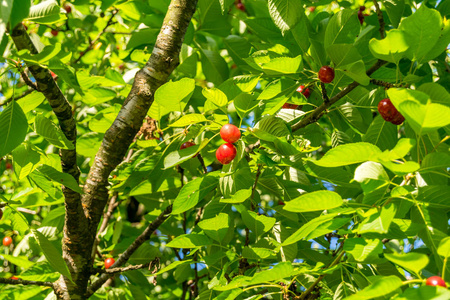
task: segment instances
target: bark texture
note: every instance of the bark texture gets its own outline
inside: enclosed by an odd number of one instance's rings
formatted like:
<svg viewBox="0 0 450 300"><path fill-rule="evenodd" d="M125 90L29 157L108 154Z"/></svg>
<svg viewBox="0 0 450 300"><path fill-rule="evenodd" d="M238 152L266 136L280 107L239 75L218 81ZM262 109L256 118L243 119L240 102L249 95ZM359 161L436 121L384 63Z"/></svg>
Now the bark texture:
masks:
<svg viewBox="0 0 450 300"><path fill-rule="evenodd" d="M63 186L63 192L65 200L65 207L66 211L65 220L63 246L63 256L71 273L73 282L65 278L59 279L66 282L67 289L73 291L73 294L79 294L84 291L80 288L87 279L85 274L90 267L85 258L86 254L91 252L85 246L88 227L84 213L81 204L81 198L80 194L68 188ZM28 69L35 79L37 90L45 96L57 118L61 129L69 141L73 142L74 148L73 150L60 149L61 164L63 172L71 175L79 182L80 172L76 162L76 136L77 138L76 123L72 114L72 108L67 100L52 77L49 70L36 64L28 64ZM25 49L29 50L31 54L37 54L38 52L26 31L23 25L20 23L11 31L11 36L17 49L20 50Z"/></svg>

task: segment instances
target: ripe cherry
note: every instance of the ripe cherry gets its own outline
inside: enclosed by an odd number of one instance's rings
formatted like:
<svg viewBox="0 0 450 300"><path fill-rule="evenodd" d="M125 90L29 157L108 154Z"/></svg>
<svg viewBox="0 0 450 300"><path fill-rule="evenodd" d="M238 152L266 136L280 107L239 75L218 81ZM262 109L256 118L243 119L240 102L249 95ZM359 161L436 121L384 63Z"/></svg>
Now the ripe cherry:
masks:
<svg viewBox="0 0 450 300"><path fill-rule="evenodd" d="M15 276L12 276L11 279L16 280L20 279L19 278Z"/></svg>
<svg viewBox="0 0 450 300"><path fill-rule="evenodd" d="M246 11L244 4L240 3L237 3L236 6L236 8L244 12Z"/></svg>
<svg viewBox="0 0 450 300"><path fill-rule="evenodd" d="M405 120L405 118L403 116L399 111L398 113L391 122L391 123L395 125L399 125L403 123Z"/></svg>
<svg viewBox="0 0 450 300"><path fill-rule="evenodd" d="M71 13L72 8L71 7L70 5L66 4L65 4L63 8L64 8L64 11L65 9L67 13Z"/></svg>
<svg viewBox="0 0 450 300"><path fill-rule="evenodd" d="M240 130L235 125L229 124L225 124L220 130L220 135L223 140L229 143L233 143L237 141L241 136Z"/></svg>
<svg viewBox="0 0 450 300"><path fill-rule="evenodd" d="M308 7L308 9L310 12L314 12L316 8L315 6L310 6L312 7Z"/></svg>
<svg viewBox="0 0 450 300"><path fill-rule="evenodd" d="M385 98L378 103L378 110L380 114L385 121L391 122L395 119L397 123L400 120L397 120L399 114L403 119L401 115L392 103L389 98Z"/></svg>
<svg viewBox="0 0 450 300"><path fill-rule="evenodd" d="M367 8L365 6L360 6L359 11L363 11Z"/></svg>
<svg viewBox="0 0 450 300"><path fill-rule="evenodd" d="M109 269L115 262L114 258L108 258L104 261L105 269Z"/></svg>
<svg viewBox="0 0 450 300"><path fill-rule="evenodd" d="M3 246L10 246L12 243L12 238L7 236L8 237L4 237L3 240Z"/></svg>
<svg viewBox="0 0 450 300"><path fill-rule="evenodd" d="M324 66L322 67L321 67L318 73L318 77L320 81L321 81L324 83L328 83L332 82L335 76L335 74L334 69L328 66Z"/></svg>
<svg viewBox="0 0 450 300"><path fill-rule="evenodd" d="M230 163L235 157L237 153L237 151L234 145L230 143L225 143L218 148L216 152L216 157L217 159L220 163L225 165Z"/></svg>
<svg viewBox="0 0 450 300"><path fill-rule="evenodd" d="M287 103L285 103L282 107L282 108L287 109L297 109L298 105Z"/></svg>
<svg viewBox="0 0 450 300"><path fill-rule="evenodd" d="M309 88L306 88L306 90L304 85L300 85L296 91L301 93L307 98L309 98L310 94L310 92Z"/></svg>
<svg viewBox="0 0 450 300"><path fill-rule="evenodd" d="M52 28L51 33L55 38L58 34L58 30L54 29L53 30Z"/></svg>
<svg viewBox="0 0 450 300"><path fill-rule="evenodd" d="M193 142L188 141L188 142L183 143L180 148L180 150L184 150L183 149L191 147L197 145ZM195 157L199 154L197 154L193 157Z"/></svg>
<svg viewBox="0 0 450 300"><path fill-rule="evenodd" d="M6 162L5 166L7 170L11 170L12 168L12 164L10 162Z"/></svg>
<svg viewBox="0 0 450 300"><path fill-rule="evenodd" d="M426 279L426 285L431 286L440 286L445 288L447 287L445 282L441 277L437 276L433 276Z"/></svg>

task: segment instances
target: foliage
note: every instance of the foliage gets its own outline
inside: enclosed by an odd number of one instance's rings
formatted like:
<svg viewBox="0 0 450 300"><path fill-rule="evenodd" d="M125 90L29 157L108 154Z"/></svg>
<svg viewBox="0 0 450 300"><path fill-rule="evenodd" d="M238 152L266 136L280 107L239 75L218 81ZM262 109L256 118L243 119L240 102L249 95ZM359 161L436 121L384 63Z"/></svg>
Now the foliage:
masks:
<svg viewBox="0 0 450 300"><path fill-rule="evenodd" d="M130 270L114 277L114 285L99 289L93 299L186 299L240 299L449 299L450 293L446 288L425 286L425 278L436 274L450 281L449 186L450 84L448 46L450 42L449 1L373 1L246 0L241 11L232 0L200 0L182 46L179 64L168 82L158 89L143 126L120 165L109 175L110 194L117 205L100 236L94 267L103 268L105 257L118 257L164 209L173 204L171 215L130 258L128 265L146 264L158 258L157 268ZM0 226L3 236L13 236L13 246L2 248L0 277L53 282L62 274L70 278L70 272L61 255L65 211L61 184L82 194L76 179L62 171L59 149L74 150L72 142L66 138L50 106L39 91L33 91L20 77L28 73L25 64L45 66L55 74L56 82L72 106L78 134L76 148L82 186L107 130L111 126L131 89L134 76L149 59L170 0L96 1L34 1L30 7L19 0L5 0L0 10L0 51L5 59L0 70L3 105L0 120L0 200L4 213ZM215 150L221 145L220 128L230 122L241 128L242 138L235 143L237 154L231 164L222 166L216 159ZM52 288L29 285L0 285L0 299L54 299ZM6 31L22 21L40 54L33 55L28 50L17 51ZM407 121L398 126L385 122L377 112L377 103L388 97ZM325 64L335 68L335 80L325 85L319 83L316 72ZM321 118L304 125L300 122L324 104L326 109ZM354 88L332 103L326 102L350 85ZM309 99L295 90L304 84L311 92ZM362 5L366 6L363 24L359 23L357 13ZM192 140L197 145L180 150L181 144ZM384 63L372 73L365 72L378 62ZM298 109L281 108L286 103L299 105ZM61 8L69 4L71 13Z"/></svg>

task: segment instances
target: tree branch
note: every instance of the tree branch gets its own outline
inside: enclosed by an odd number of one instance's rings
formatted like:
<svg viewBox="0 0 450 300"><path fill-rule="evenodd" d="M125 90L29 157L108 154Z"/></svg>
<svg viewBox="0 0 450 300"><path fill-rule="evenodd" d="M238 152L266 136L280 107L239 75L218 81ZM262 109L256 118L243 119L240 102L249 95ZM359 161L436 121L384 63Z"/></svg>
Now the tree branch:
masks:
<svg viewBox="0 0 450 300"><path fill-rule="evenodd" d="M170 205L144 230L141 234L122 254L112 266L114 268L110 270L116 269L120 266L126 263L131 256L144 242L148 240L153 232L169 217L172 210L172 205ZM99 279L91 284L87 289L86 298L88 298L106 282L113 274L108 274L111 272L107 272L102 274Z"/></svg>
<svg viewBox="0 0 450 300"><path fill-rule="evenodd" d="M88 235L87 232L88 228L86 220L81 204L81 198L80 194L64 186L63 187L63 192L65 200L65 218L63 248L63 256L71 272L73 281L71 281L66 278L54 284L64 284L67 289L69 294L79 294L79 289L83 289L87 284L90 258L90 248L86 247ZM80 172L77 165L76 154L76 140L77 136L76 123L73 117L71 106L53 79L49 70L37 64L29 64L28 68L36 81L37 90L41 92L48 101L59 122L59 125L66 138L73 143L74 149L60 149L61 164L63 172L72 175L78 183ZM26 49L33 55L39 54L21 22L11 32L11 36L17 49L20 50Z"/></svg>
<svg viewBox="0 0 450 300"><path fill-rule="evenodd" d="M4 278L0 278L0 284L25 285L32 285L43 286L52 287L52 289L54 285L52 282L36 281L26 280L18 279Z"/></svg>
<svg viewBox="0 0 450 300"><path fill-rule="evenodd" d="M300 129L305 127L310 124L318 121L323 114L325 114L327 109L335 103L341 99L360 84L354 81L330 99L327 103L323 103L318 107L298 122L292 126L292 131L296 131ZM388 62L381 60L379 60L365 73L369 76L377 70L383 65Z"/></svg>
<svg viewBox="0 0 450 300"><path fill-rule="evenodd" d="M26 90L23 94L16 97L13 96L7 99L5 102L1 103L0 102L0 106L6 105L13 101L14 100L16 101L30 94L36 90L31 89L27 89L29 90Z"/></svg>
<svg viewBox="0 0 450 300"><path fill-rule="evenodd" d="M378 4L377 0L373 0L374 6L375 6L378 19L378 20L380 27L379 29L381 38L384 39L385 37L385 23L384 21L382 12Z"/></svg>
<svg viewBox="0 0 450 300"><path fill-rule="evenodd" d="M84 189L85 193L82 198L83 207L88 220L91 241L85 245L92 245L95 238L95 233L103 211L108 199L108 176L122 160L132 141L141 127L144 118L154 99L154 93L160 86L167 82L169 76L179 63L179 55L184 36L196 7L197 0L173 0L170 4L151 56L144 68L137 72L132 88L116 119L107 131L88 175Z"/></svg>
<svg viewBox="0 0 450 300"><path fill-rule="evenodd" d="M320 82L322 94L322 98L324 103L328 103L330 100L327 94L326 87L324 83L322 82Z"/></svg>

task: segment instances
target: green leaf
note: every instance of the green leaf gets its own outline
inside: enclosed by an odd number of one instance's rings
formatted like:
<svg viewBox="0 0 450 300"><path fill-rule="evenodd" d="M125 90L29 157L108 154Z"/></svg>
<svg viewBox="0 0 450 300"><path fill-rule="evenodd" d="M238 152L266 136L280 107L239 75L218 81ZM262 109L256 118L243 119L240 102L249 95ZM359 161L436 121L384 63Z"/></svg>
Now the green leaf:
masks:
<svg viewBox="0 0 450 300"><path fill-rule="evenodd" d="M244 93L239 94L234 100L234 105L239 116L243 119L252 111L258 106L259 102L259 101L255 100L255 96L250 94Z"/></svg>
<svg viewBox="0 0 450 300"><path fill-rule="evenodd" d="M7 24L8 24L13 6L13 0L6 0L2 2L0 6L0 42L2 42L3 38L6 37Z"/></svg>
<svg viewBox="0 0 450 300"><path fill-rule="evenodd" d="M27 119L20 106L17 102L13 101L0 113L0 157L4 156L13 150L23 142L27 133L28 126Z"/></svg>
<svg viewBox="0 0 450 300"><path fill-rule="evenodd" d="M24 269L28 269L34 265L36 263L29 261L28 257L24 256L15 256L4 254L2 254L2 257L6 260L7 260L11 263L18 266L19 267Z"/></svg>
<svg viewBox="0 0 450 300"><path fill-rule="evenodd" d="M384 156L381 158L388 160L393 160L400 159L406 156L413 148L416 144L416 140L407 138L400 138L394 148L391 150L389 152L386 156L385 158Z"/></svg>
<svg viewBox="0 0 450 300"><path fill-rule="evenodd" d="M264 72L269 75L274 75L295 74L299 73L303 70L302 57L301 55L293 58L289 57L282 57L274 58L269 61L261 64L261 67Z"/></svg>
<svg viewBox="0 0 450 300"><path fill-rule="evenodd" d="M202 94L209 100L213 103L218 107L222 107L228 104L228 100L226 95L220 90L216 88L211 88L213 89L204 89L202 90Z"/></svg>
<svg viewBox="0 0 450 300"><path fill-rule="evenodd" d="M206 235L202 234L190 233L192 234L185 234L177 237L171 241L165 246L167 247L178 248L187 249L211 245L212 243L211 241Z"/></svg>
<svg viewBox="0 0 450 300"><path fill-rule="evenodd" d="M403 176L409 173L412 173L420 169L420 165L418 163L411 161L403 162L405 163L389 162L381 161L384 167L388 168L391 171L397 175Z"/></svg>
<svg viewBox="0 0 450 300"><path fill-rule="evenodd" d="M369 232L383 233L387 233L392 222L395 216L397 210L395 206L391 204L387 205L389 206L384 206L380 209L376 208L373 208L364 213L364 220L360 224L357 230L358 233L361 234Z"/></svg>
<svg viewBox="0 0 450 300"><path fill-rule="evenodd" d="M316 165L324 167L335 167L349 165L363 162L371 160L373 161L377 161L381 151L378 147L372 144L362 142L360 143L345 144L329 150L321 159L317 161L313 161Z"/></svg>
<svg viewBox="0 0 450 300"><path fill-rule="evenodd" d="M228 65L222 57L219 52L204 49L200 49L201 54L201 62L203 71L205 76L207 80L213 83L218 86L227 79L228 79L229 73Z"/></svg>
<svg viewBox="0 0 450 300"><path fill-rule="evenodd" d="M387 253L384 254L385 258L386 258L393 263L398 265L401 267L413 272L417 274L429 264L429 257L425 254L413 252L410 252L405 254Z"/></svg>
<svg viewBox="0 0 450 300"><path fill-rule="evenodd" d="M42 93L35 91L30 94L22 98L17 101L17 104L19 104L25 114L33 110L37 107L45 100L45 96Z"/></svg>
<svg viewBox="0 0 450 300"><path fill-rule="evenodd" d="M381 240L372 240L360 238L349 238L344 242L343 250L352 255L354 259L358 262L365 262L369 258L378 258L378 255L383 252L383 245Z"/></svg>
<svg viewBox="0 0 450 300"><path fill-rule="evenodd" d="M405 31L394 29L389 31L384 39L378 40L374 38L370 40L369 44L369 48L372 54L377 58L390 62L397 64L399 63L400 59L404 57L410 46Z"/></svg>
<svg viewBox="0 0 450 300"><path fill-rule="evenodd" d="M44 1L36 5L31 6L29 15L28 15L27 19L35 23L42 24L51 24L59 22L68 19L64 13L65 11L60 9L56 0L48 0L48 1Z"/></svg>
<svg viewBox="0 0 450 300"><path fill-rule="evenodd" d="M38 165L41 161L41 157L45 157L45 153L39 149L29 142L28 141L23 143L15 149L14 149L12 153L14 160L14 170L19 179L23 179L24 178L36 169Z"/></svg>
<svg viewBox="0 0 450 300"><path fill-rule="evenodd" d="M445 237L447 238L442 239L438 247L437 252L440 255L447 259L449 256L450 258L450 237Z"/></svg>
<svg viewBox="0 0 450 300"><path fill-rule="evenodd" d="M242 204L235 208L241 213L242 219L246 227L249 229L258 237L262 234L270 230L275 225L276 219L274 218L256 214L255 212L247 210Z"/></svg>
<svg viewBox="0 0 450 300"><path fill-rule="evenodd" d="M299 212L320 211L338 207L342 205L343 203L342 199L339 194L331 191L317 191L315 192L307 193L300 196L286 203L284 210L294 212Z"/></svg>
<svg viewBox="0 0 450 300"><path fill-rule="evenodd" d="M407 40L410 47L407 56L409 59L421 62L426 54L433 48L439 39L441 28L441 17L439 12L433 9L430 9L425 6L421 6L416 12L404 19L402 21L399 28L406 33Z"/></svg>
<svg viewBox="0 0 450 300"><path fill-rule="evenodd" d="M206 122L207 120L203 114L189 114L182 116L182 117L173 123L168 126L173 127L185 127L189 125L195 124L203 122Z"/></svg>
<svg viewBox="0 0 450 300"><path fill-rule="evenodd" d="M83 192L76 181L73 177L72 175L65 173L59 171L50 166L46 165L43 165L37 169L40 172L53 181L63 185L69 188L78 193L83 194Z"/></svg>
<svg viewBox="0 0 450 300"><path fill-rule="evenodd" d="M256 124L251 132L259 138L263 140L270 141L275 140L275 137L284 137L290 134L290 132L283 120L274 116L265 116Z"/></svg>
<svg viewBox="0 0 450 300"><path fill-rule="evenodd" d="M195 179L184 185L173 204L172 214L179 214L184 212L194 207L211 191L216 188L218 183L218 179L214 176L207 176L203 177L199 177Z"/></svg>
<svg viewBox="0 0 450 300"><path fill-rule="evenodd" d="M72 278L67 266L61 254L55 247L42 233L37 230L33 229L32 232L37 242L41 248L47 260L54 270L67 277L72 281Z"/></svg>
<svg viewBox="0 0 450 300"><path fill-rule="evenodd" d="M193 261L192 259L188 259L188 260L179 261L175 261L170 264L167 266L159 270L155 275L159 275L172 270L178 267L179 266L186 264L190 264L194 262Z"/></svg>
<svg viewBox="0 0 450 300"><path fill-rule="evenodd" d="M421 286L419 287L412 287L407 289L401 294L392 299L395 300L409 300L413 299L428 300L441 300L450 299L450 290L437 286Z"/></svg>
<svg viewBox="0 0 450 300"><path fill-rule="evenodd" d="M405 5L405 0L385 0L384 2L385 8L386 6L386 11L390 20L392 24L395 28L398 27L399 24L402 17Z"/></svg>
<svg viewBox="0 0 450 300"><path fill-rule="evenodd" d="M302 15L298 12L303 11L303 6L301 0L269 0L268 2L269 12L274 22L283 34L288 30L294 27L299 21Z"/></svg>
<svg viewBox="0 0 450 300"><path fill-rule="evenodd" d="M394 275L389 276L379 276L374 280L373 280L371 284L362 290L355 294L349 297L345 298L345 300L357 300L372 299L386 295L390 294L398 289L403 285L401 279Z"/></svg>
<svg viewBox="0 0 450 300"><path fill-rule="evenodd" d="M180 164L192 158L202 149L209 143L209 139L205 138L200 145L196 145L179 150L176 150L167 154L164 159L164 169L168 169Z"/></svg>
<svg viewBox="0 0 450 300"><path fill-rule="evenodd" d="M241 203L248 199L251 195L252 193L252 189L250 188L248 189L243 189L239 190L232 194L231 193L231 198L224 199L220 199L220 202L225 203Z"/></svg>
<svg viewBox="0 0 450 300"><path fill-rule="evenodd" d="M27 220L23 215L22 213L13 208L11 208L11 213L10 218L11 216L12 227L16 230L23 236L25 236L26 233L29 229L29 225Z"/></svg>
<svg viewBox="0 0 450 300"><path fill-rule="evenodd" d="M205 233L209 237L214 240L220 243L224 240L230 226L229 225L230 220L228 214L221 213L215 217L210 219L206 219L199 222L198 225Z"/></svg>
<svg viewBox="0 0 450 300"><path fill-rule="evenodd" d="M18 0L14 0L13 3L10 19L10 24L11 28L13 28L29 15L30 8L31 6L31 2L27 1ZM2 3L3 7L4 3ZM0 37L0 41L1 43L1 39Z"/></svg>
<svg viewBox="0 0 450 300"><path fill-rule="evenodd" d="M36 133L40 135L50 143L59 148L64 149L73 150L74 148L73 143L69 141L59 127L57 126L51 121L45 117L41 114L38 114L35 118L35 129Z"/></svg>
<svg viewBox="0 0 450 300"><path fill-rule="evenodd" d="M47 65L51 59L57 56L61 51L61 44L57 43L54 45L45 46L43 50L37 54L31 55L28 49L23 50L19 51L19 54L22 59L28 63L40 64Z"/></svg>
<svg viewBox="0 0 450 300"><path fill-rule="evenodd" d="M155 102L161 106L162 113L160 115L162 116L170 112L175 111L183 111L186 104L190 98L194 91L195 85L195 80L188 78L184 78L178 81L171 81L166 83L157 89L155 93Z"/></svg>
<svg viewBox="0 0 450 300"><path fill-rule="evenodd" d="M341 10L334 15L333 15L328 23L325 33L324 47L327 52L330 46L334 44L353 44L360 30L360 25L356 16L356 11L348 9Z"/></svg>

